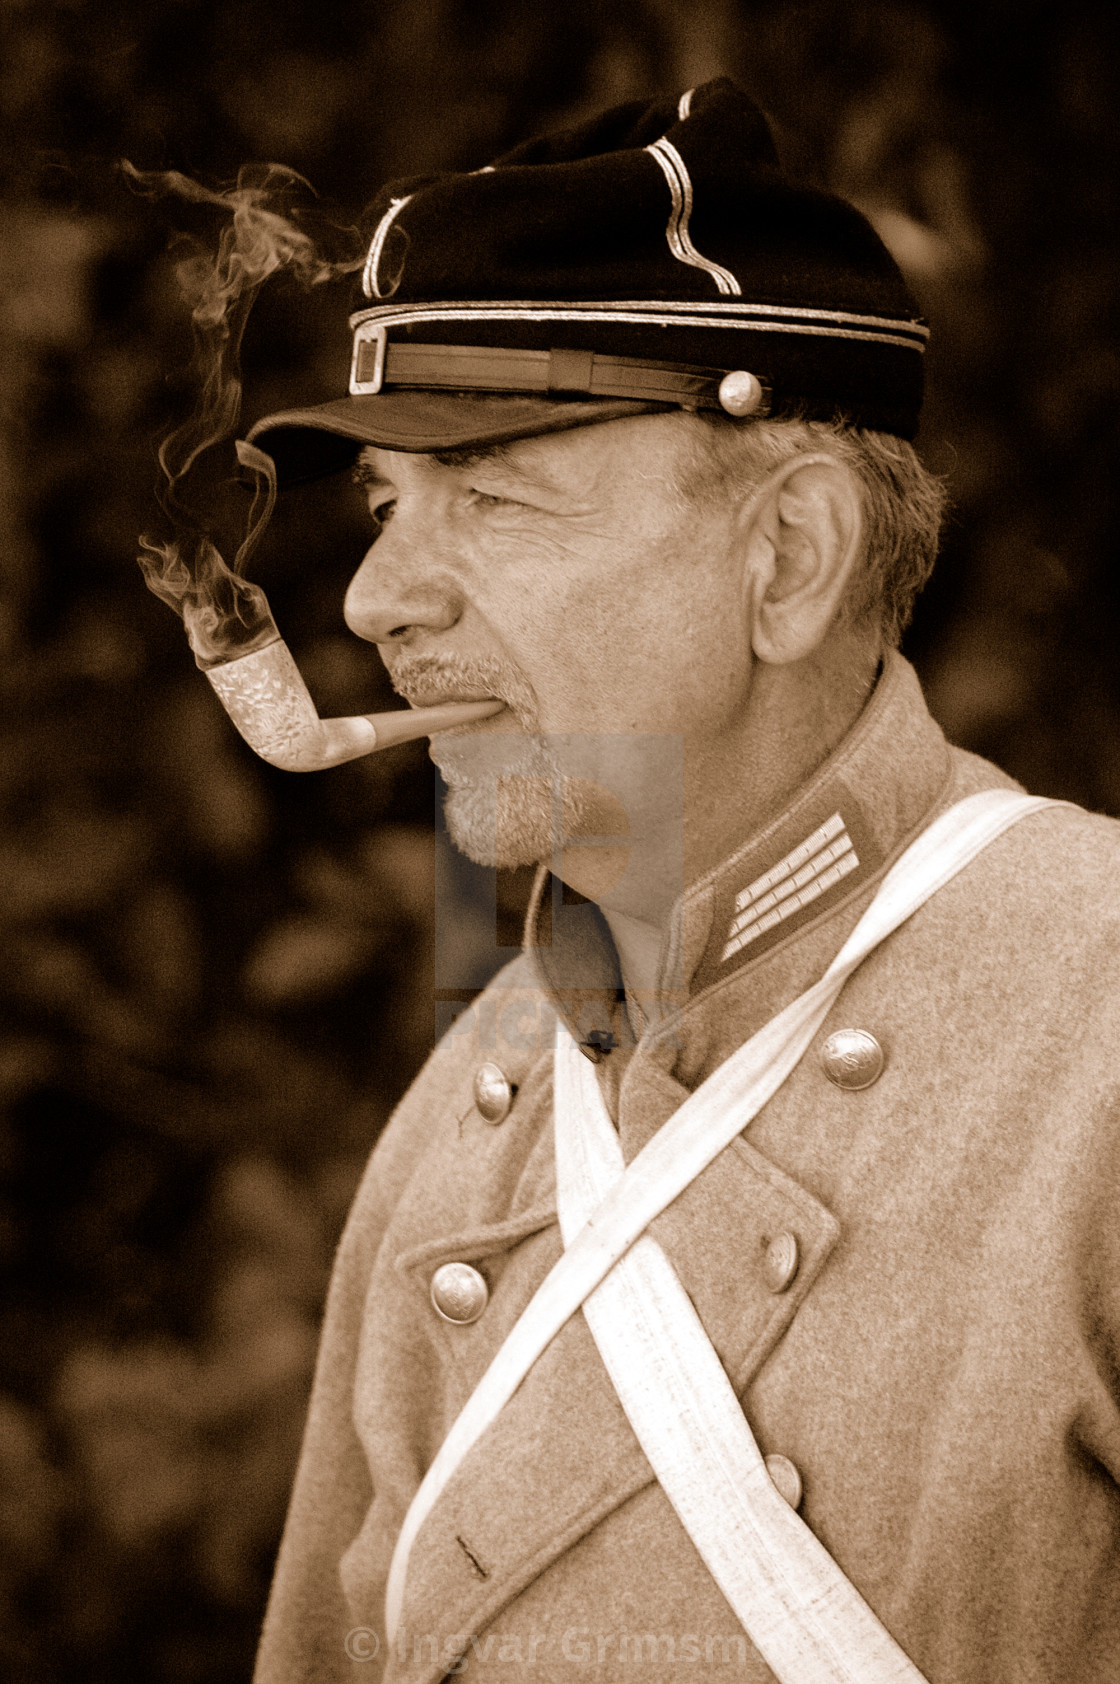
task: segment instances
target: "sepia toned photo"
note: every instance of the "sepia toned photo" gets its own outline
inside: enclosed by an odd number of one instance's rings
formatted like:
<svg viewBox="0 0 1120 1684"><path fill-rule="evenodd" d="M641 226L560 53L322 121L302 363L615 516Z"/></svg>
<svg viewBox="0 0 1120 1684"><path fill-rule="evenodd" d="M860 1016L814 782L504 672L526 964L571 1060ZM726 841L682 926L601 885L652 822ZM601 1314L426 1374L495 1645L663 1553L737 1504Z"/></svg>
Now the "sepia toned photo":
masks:
<svg viewBox="0 0 1120 1684"><path fill-rule="evenodd" d="M0 19L0 638L3 644L0 1092L0 1672L19 1684L438 1684L446 1678L601 1684L1115 1684L1120 1674L1120 604L1116 568L1120 157L1114 29L1101 7L901 0L637 0L547 8L501 0L12 1Z"/></svg>

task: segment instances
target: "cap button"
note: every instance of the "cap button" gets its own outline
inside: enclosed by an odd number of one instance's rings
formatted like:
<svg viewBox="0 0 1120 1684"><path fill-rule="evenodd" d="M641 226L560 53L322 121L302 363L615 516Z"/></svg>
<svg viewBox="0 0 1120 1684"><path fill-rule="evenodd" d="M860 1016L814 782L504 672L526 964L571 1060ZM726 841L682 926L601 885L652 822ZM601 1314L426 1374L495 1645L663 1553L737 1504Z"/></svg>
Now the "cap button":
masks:
<svg viewBox="0 0 1120 1684"><path fill-rule="evenodd" d="M433 1306L442 1318L455 1324L469 1324L478 1319L485 1309L489 1298L489 1286L479 1270L464 1262L450 1262L437 1269L431 1280L430 1295Z"/></svg>
<svg viewBox="0 0 1120 1684"><path fill-rule="evenodd" d="M765 1466L774 1484L781 1495L793 1509L797 1509L801 1503L803 1492L802 1481L798 1470L791 1460L780 1454L773 1454L765 1456Z"/></svg>
<svg viewBox="0 0 1120 1684"><path fill-rule="evenodd" d="M772 1293L778 1294L786 1290L793 1280L799 1267L799 1250L797 1238L792 1232L784 1231L776 1236L768 1243L763 1258L763 1273L766 1285Z"/></svg>
<svg viewBox="0 0 1120 1684"><path fill-rule="evenodd" d="M764 392L761 382L755 374L743 370L738 370L727 373L721 381L718 390L719 403L727 413L740 418L757 413L763 405Z"/></svg>
<svg viewBox="0 0 1120 1684"><path fill-rule="evenodd" d="M514 1090L501 1068L490 1061L480 1066L474 1077L473 1090L475 1104L480 1114L488 1124L497 1125L504 1120L510 1109Z"/></svg>
<svg viewBox="0 0 1120 1684"><path fill-rule="evenodd" d="M821 1062L825 1074L833 1083L844 1090L855 1091L869 1087L877 1080L884 1067L884 1054L881 1045L871 1033L860 1029L843 1029L834 1032L825 1041L821 1050Z"/></svg>

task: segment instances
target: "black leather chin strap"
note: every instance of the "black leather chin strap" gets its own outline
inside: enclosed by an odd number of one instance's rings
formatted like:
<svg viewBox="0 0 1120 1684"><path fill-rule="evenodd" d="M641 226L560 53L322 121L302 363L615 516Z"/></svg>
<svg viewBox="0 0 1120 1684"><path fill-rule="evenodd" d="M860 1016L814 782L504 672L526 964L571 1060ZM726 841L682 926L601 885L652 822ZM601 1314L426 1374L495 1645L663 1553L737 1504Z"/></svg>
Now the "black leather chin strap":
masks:
<svg viewBox="0 0 1120 1684"><path fill-rule="evenodd" d="M356 339L350 390L353 395L370 394L393 387L524 393L548 396L617 398L670 404L680 408L721 410L720 383L731 370L566 349L532 350L478 346L387 343L372 337ZM763 385L763 399L755 413L766 414L770 393Z"/></svg>

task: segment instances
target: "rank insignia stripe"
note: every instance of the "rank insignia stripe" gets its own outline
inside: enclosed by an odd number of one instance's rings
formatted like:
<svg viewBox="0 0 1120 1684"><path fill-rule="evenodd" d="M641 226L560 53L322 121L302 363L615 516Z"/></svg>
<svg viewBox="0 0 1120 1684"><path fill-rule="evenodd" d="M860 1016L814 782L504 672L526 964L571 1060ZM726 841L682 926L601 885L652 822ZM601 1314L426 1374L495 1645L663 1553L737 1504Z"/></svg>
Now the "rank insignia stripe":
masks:
<svg viewBox="0 0 1120 1684"><path fill-rule="evenodd" d="M766 953L819 916L827 914L882 866L884 858L871 830L850 798L835 806L817 806L816 811L804 814L797 828L783 826L783 835L773 838L767 852L755 848L733 868L725 870L715 888L706 950L693 976L689 991L692 995Z"/></svg>
<svg viewBox="0 0 1120 1684"><path fill-rule="evenodd" d="M858 868L859 859L845 836L841 856L815 876L804 877L800 871L787 887L788 892L771 907L770 902L777 897L766 896L766 910L757 914L740 929L736 929L724 948L722 959L727 960L771 929L811 903L846 876ZM820 857L831 859L833 851L829 849Z"/></svg>
<svg viewBox="0 0 1120 1684"><path fill-rule="evenodd" d="M834 839L847 834L843 819L838 811L767 872L750 884L735 896L735 905L740 913L758 903L766 893L794 873L819 850Z"/></svg>

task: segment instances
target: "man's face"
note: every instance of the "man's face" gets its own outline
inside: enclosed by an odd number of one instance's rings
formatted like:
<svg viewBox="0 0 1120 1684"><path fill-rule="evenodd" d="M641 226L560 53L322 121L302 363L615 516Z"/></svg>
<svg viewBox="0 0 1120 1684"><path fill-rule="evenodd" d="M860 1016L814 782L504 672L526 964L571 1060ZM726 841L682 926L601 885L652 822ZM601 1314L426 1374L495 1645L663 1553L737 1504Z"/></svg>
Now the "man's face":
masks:
<svg viewBox="0 0 1120 1684"><path fill-rule="evenodd" d="M562 830L618 830L657 823L659 753L675 761L679 824L680 765L725 727L742 700L751 667L734 509L690 505L685 489L701 423L677 413L601 424L514 443L482 456L425 456L367 448L360 471L380 531L346 595L346 617L353 631L377 643L396 688L415 704L493 694L508 703L506 713L432 739L430 752L449 786L448 819L454 841L473 857L497 864L520 864L551 856L557 771L564 779ZM610 799L595 801L596 784L625 808L624 821Z"/></svg>

